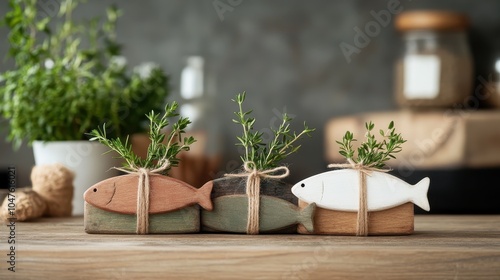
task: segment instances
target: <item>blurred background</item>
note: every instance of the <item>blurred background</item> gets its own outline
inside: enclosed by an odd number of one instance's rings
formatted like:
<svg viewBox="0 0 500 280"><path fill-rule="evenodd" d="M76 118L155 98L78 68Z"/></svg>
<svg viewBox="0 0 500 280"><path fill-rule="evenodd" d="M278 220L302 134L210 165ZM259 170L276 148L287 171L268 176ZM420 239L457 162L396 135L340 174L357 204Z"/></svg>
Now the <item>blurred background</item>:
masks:
<svg viewBox="0 0 500 280"><path fill-rule="evenodd" d="M107 0L95 1L90 0L75 11L75 17L105 16L105 8L114 3L124 12L117 25L118 41L124 45L123 53L129 64L135 65L145 61L155 62L165 69L171 80L171 100L183 101L180 92L181 73L189 56L200 56L204 58L207 89L215 100L215 109L207 118L219 124L222 148L220 164L211 176L216 178L227 172L233 172L240 163L238 150L234 145L237 135L241 135L241 128L230 120L238 107L231 100L238 93L247 91L246 107L254 110L257 130L275 126L282 113L286 112L293 117L292 128L297 131L303 129L303 122L316 129L312 138L301 138L301 149L285 161L292 172L288 180L292 183L309 176L326 171L331 159L327 157L327 123L334 118L360 114L395 110L399 108L395 98L395 62L400 56L404 47L401 35L394 26L395 13L384 19L386 24L379 23L362 46L356 44L357 30L364 30L381 10L402 12L423 9L451 10L465 13L470 18L470 26L467 30L467 41L474 61L473 70L474 89L480 84L479 76L487 78L495 73L494 64L500 56L500 1L441 1L430 0L414 1L362 0L352 1L286 0L275 1L181 0L113 1ZM431 199L431 208L436 205L436 212L498 212L498 206L483 207L479 205L491 203L478 197L476 201L462 207L468 201L455 198L455 203L448 202L460 187L450 185L454 175L472 172L467 178L476 177L478 170L460 166L446 172L428 168L414 174L416 180L430 174L448 190ZM7 130L0 131L0 169L5 170L8 165L17 165L19 185L29 185L29 173L34 163L31 147L25 145L16 152L6 140ZM8 49L7 32L3 27L0 31L0 53L2 59ZM500 169L490 165L485 178L494 179ZM13 66L9 61L1 60L0 72ZM476 179L471 179L477 192L486 191ZM7 1L1 1L0 14L5 14L8 9ZM8 126L5 120L0 123L4 129ZM440 187L431 183L431 189ZM492 196L485 192L484 199Z"/></svg>

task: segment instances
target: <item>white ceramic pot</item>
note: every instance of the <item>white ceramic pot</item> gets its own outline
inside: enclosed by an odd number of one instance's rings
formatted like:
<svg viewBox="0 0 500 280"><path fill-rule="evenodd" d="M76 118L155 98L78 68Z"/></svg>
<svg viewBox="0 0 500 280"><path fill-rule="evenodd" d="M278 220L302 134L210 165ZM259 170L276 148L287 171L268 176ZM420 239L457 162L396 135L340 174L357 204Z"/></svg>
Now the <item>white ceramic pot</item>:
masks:
<svg viewBox="0 0 500 280"><path fill-rule="evenodd" d="M111 153L103 154L110 149L99 142L92 142L83 140L81 141L48 141L50 142L36 141L33 142L33 148L35 163L37 165L61 163L74 172L75 176L74 183L73 210L72 212L74 216L83 215L84 209L84 205L83 194L89 187L98 182L111 177L119 175L121 173L111 167L121 167L121 161L115 158L116 154Z"/></svg>

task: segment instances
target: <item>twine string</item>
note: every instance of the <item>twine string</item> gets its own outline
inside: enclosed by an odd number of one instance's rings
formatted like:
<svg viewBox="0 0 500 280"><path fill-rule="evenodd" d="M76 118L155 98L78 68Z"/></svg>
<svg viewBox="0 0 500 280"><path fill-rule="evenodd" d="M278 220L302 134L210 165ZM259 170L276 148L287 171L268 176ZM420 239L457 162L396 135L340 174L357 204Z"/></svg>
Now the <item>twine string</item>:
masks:
<svg viewBox="0 0 500 280"><path fill-rule="evenodd" d="M391 170L387 169L383 169L377 168L371 165L363 165L363 163L355 163L352 159L348 158L348 163L340 164L329 164L328 167L331 168L350 168L358 171L359 177L359 203L357 217L356 236L368 236L368 204L366 176L369 176L372 172L376 171L381 172L387 172Z"/></svg>
<svg viewBox="0 0 500 280"><path fill-rule="evenodd" d="M137 174L139 177L138 184L136 208L136 215L137 219L136 226L136 234L148 234L149 226L149 206L150 201L149 197L150 191L150 184L149 175L152 174L159 173L167 169L170 165L170 161L167 159L163 159L159 161L163 163L161 166L155 169L151 169L141 168L135 166L131 166L130 169L126 169L117 167L113 167L114 169L130 174Z"/></svg>
<svg viewBox="0 0 500 280"><path fill-rule="evenodd" d="M280 179L287 177L289 174L289 169L284 166L277 167L272 169L264 170L257 170L255 163L251 162L245 162L244 167L244 173L232 174L226 174L223 176L232 177L247 177L246 186L246 194L248 198L248 207L247 226L246 230L247 234L255 235L259 233L259 219L260 197L260 184L261 178ZM280 175L279 172L283 172Z"/></svg>

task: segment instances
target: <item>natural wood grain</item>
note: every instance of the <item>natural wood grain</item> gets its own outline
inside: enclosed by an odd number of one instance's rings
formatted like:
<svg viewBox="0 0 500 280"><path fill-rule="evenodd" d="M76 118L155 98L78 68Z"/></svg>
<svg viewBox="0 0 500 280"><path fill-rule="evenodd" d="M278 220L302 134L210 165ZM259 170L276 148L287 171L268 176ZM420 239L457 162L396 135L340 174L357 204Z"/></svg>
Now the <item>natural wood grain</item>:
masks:
<svg viewBox="0 0 500 280"><path fill-rule="evenodd" d="M84 224L85 232L89 233L132 234L136 234L136 215L124 214L116 213L103 210L93 206L85 202ZM149 214L149 228L148 232L151 234L160 233L194 233L200 231L200 210L198 205L194 205L166 213L154 214Z"/></svg>
<svg viewBox="0 0 500 280"><path fill-rule="evenodd" d="M7 243L5 238L1 243L0 279L304 279L497 279L500 274L500 216L467 216L415 215L415 234L407 236L391 236L369 237L303 235L261 235L253 236L234 234L191 234L169 235L94 235L84 233L83 218L45 218L35 221L16 224L17 273L7 272L6 253ZM2 225L0 235L6 237L8 228Z"/></svg>
<svg viewBox="0 0 500 280"><path fill-rule="evenodd" d="M206 209L211 210L212 206L210 195L212 188L208 186L198 189L193 187L182 181L166 176L153 174L149 175L150 187L149 214L164 213L181 209L195 204L199 204ZM99 182L92 186L85 192L84 196L87 203L104 210L125 214L135 214L137 207L137 195L139 176L134 174L117 176Z"/></svg>
<svg viewBox="0 0 500 280"><path fill-rule="evenodd" d="M279 198L265 195L260 195L259 224L259 233L272 232L298 224L304 225L304 230L313 231L313 220L315 205L313 204L309 205L302 210L294 204ZM202 211L202 217L201 219L206 227L218 231L240 233L245 233L247 228L248 212L248 197L245 195L227 195L215 198L213 202L215 206L212 211Z"/></svg>
<svg viewBox="0 0 500 280"><path fill-rule="evenodd" d="M212 194L211 192L211 198L214 199L220 196L230 195L237 194L246 194L246 184L247 178L229 177L224 177L211 181L213 184ZM296 205L298 201L297 197L292 194L291 189L292 185L286 182L277 180L265 179L267 180L261 180L260 194L280 198L289 202Z"/></svg>
<svg viewBox="0 0 500 280"><path fill-rule="evenodd" d="M211 184L213 185L211 195L213 201L218 197L230 195L242 195L246 194L246 184L247 178L243 177L242 178L234 177L224 177L207 182L202 188L206 188ZM267 179L268 180L261 180L260 195L264 195L278 198L297 206L298 198L292 194L290 184L283 181ZM273 233L297 233L297 225L294 224L290 226L280 229L276 228ZM204 216L205 211L202 210L201 223L203 232L214 232L215 230L205 225ZM234 215L230 213L221 213L220 218L229 218ZM217 202L213 202L214 209L217 209ZM241 209L247 213L245 208L241 207ZM231 230L226 232L236 232ZM244 217L245 221L248 218Z"/></svg>
<svg viewBox="0 0 500 280"><path fill-rule="evenodd" d="M414 205L411 203L407 203L390 209L380 211L368 212L368 235L405 235L412 234L414 230ZM342 235L355 235L357 223L357 212L350 212L330 210L318 207L316 207L314 219L314 230L313 234ZM298 232L304 234L312 234L301 225L298 225ZM307 207L308 203L299 200L299 207L303 208Z"/></svg>

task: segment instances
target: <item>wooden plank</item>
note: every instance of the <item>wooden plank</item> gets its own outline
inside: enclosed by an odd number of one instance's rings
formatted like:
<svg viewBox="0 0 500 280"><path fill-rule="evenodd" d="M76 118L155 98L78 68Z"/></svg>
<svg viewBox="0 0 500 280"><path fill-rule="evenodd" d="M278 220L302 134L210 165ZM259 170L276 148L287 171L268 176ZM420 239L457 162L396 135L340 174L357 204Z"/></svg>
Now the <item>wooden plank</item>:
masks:
<svg viewBox="0 0 500 280"><path fill-rule="evenodd" d="M315 205L311 204L301 210L295 205L282 199L264 195L260 195L259 222L259 233L272 232L298 224L302 224L306 230L313 231L313 220ZM213 202L215 206L212 211L202 211L202 216L201 220L204 226L216 231L242 233L246 232L248 217L248 197L245 195L228 195L215 198Z"/></svg>
<svg viewBox="0 0 500 280"><path fill-rule="evenodd" d="M237 194L246 194L246 182L247 178L243 177L242 178L236 177L223 177L206 183L208 184L213 183L211 198L214 199L221 196ZM292 185L284 181L267 179L265 180L261 180L260 194L270 196L276 197L287 201L293 204L297 205L298 201L297 197L291 192Z"/></svg>
<svg viewBox="0 0 500 280"><path fill-rule="evenodd" d="M191 205L198 204L211 211L212 205L210 194L212 186L208 185L199 189L193 187L182 181L166 176L153 174L149 176L150 187L149 212L151 214L164 213L181 209ZM101 209L117 213L128 214L135 214L137 207L137 196L139 176L134 174L116 176L102 181L90 187L84 194L85 201L90 204Z"/></svg>
<svg viewBox="0 0 500 280"><path fill-rule="evenodd" d="M89 233L110 234L136 234L136 215L116 213L103 210L93 206L85 202L84 225L85 232ZM151 234L160 233L164 234L171 233L194 233L200 231L200 210L198 205L193 205L172 212L157 214L150 214L149 219L149 228L148 232Z"/></svg>
<svg viewBox="0 0 500 280"><path fill-rule="evenodd" d="M3 242L0 248L3 258L0 267L0 279L158 279L364 279L369 278L392 279L498 279L500 270L500 215L477 216L473 215L415 215L415 234L407 236L381 236L374 238L360 238L349 236L305 235L264 235L254 236L234 234L124 235L85 234L83 227L83 218L47 218L16 224L16 273L8 272L6 258L7 242ZM1 226L0 235L8 236L8 227Z"/></svg>
<svg viewBox="0 0 500 280"><path fill-rule="evenodd" d="M246 184L247 178L243 177L223 177L207 182L202 188L211 184L213 185L211 195L213 201L219 197L229 195L242 195L246 194ZM291 192L292 185L284 181L278 180L261 180L260 193L262 195L274 197L281 199L297 206L298 201L297 197ZM297 224L290 225L291 226L267 232L268 233L297 233ZM201 226L202 224L202 231L207 232L212 232L217 231L212 228L205 226L203 213L207 211L202 211ZM213 206L215 210L218 207L216 202L214 202ZM227 215L231 215L229 212Z"/></svg>
<svg viewBox="0 0 500 280"><path fill-rule="evenodd" d="M369 235L408 235L414 233L414 205L410 202L387 210L368 212L368 231ZM298 232L302 234L349 235L355 235L357 224L357 212L351 212L331 210L316 207L314 219L314 232L310 232L300 225L298 227ZM308 206L306 202L299 200L299 207L304 208Z"/></svg>

